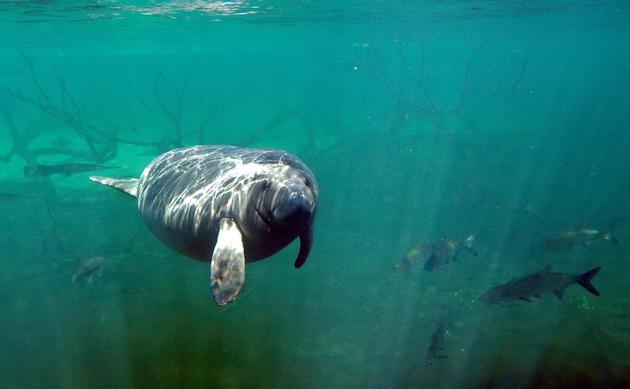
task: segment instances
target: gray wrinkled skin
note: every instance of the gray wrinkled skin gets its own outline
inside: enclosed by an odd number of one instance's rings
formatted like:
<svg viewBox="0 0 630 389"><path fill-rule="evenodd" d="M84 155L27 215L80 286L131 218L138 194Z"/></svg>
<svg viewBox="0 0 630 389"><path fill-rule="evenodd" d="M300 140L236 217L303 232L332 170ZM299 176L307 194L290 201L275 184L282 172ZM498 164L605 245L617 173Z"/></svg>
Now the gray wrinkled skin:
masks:
<svg viewBox="0 0 630 389"><path fill-rule="evenodd" d="M305 261L312 243L312 225L317 206L318 188L313 174L298 158L281 150L240 148L232 146L196 146L172 150L159 156L145 168L137 184L138 207L145 221L153 233L165 243L188 256L204 261L210 261L216 243L220 220L224 218L234 220L242 235L246 263L274 255L297 237L301 237L301 248L296 264L297 268ZM300 212L288 212L288 204L300 204Z"/></svg>

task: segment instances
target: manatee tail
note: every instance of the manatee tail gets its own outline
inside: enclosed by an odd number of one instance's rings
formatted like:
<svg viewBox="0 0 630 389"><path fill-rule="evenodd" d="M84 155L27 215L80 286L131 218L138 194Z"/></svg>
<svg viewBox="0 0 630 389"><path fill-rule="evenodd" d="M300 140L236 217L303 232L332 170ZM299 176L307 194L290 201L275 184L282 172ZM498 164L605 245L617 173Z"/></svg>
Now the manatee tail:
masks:
<svg viewBox="0 0 630 389"><path fill-rule="evenodd" d="M596 267L576 277L576 282L583 287L592 294L598 296L600 295L599 291L593 286L591 282L594 277L601 269L601 267Z"/></svg>
<svg viewBox="0 0 630 389"><path fill-rule="evenodd" d="M137 187L138 179L132 178L119 179L97 176L90 176L89 179L100 184L112 187L116 189L126 193L134 197L137 197Z"/></svg>

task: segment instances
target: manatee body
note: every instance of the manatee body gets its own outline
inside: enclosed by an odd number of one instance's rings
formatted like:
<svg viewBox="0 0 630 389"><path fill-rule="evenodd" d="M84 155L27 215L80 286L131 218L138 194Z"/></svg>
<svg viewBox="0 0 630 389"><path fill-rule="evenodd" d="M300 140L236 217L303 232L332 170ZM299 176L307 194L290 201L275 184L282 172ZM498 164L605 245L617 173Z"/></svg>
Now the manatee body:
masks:
<svg viewBox="0 0 630 389"><path fill-rule="evenodd" d="M233 146L195 146L172 150L160 155L147 166L139 179L116 179L104 177L89 177L93 181L116 188L137 198L138 207L145 222L153 233L166 244L189 257L211 263L211 285L215 299L220 306L233 300L244 284L244 263L263 259L278 252L296 238L300 237L300 250L294 266L301 267L306 260L312 244L313 224L318 202L318 187L314 176L307 166L295 156L282 150L272 149L241 148Z"/></svg>

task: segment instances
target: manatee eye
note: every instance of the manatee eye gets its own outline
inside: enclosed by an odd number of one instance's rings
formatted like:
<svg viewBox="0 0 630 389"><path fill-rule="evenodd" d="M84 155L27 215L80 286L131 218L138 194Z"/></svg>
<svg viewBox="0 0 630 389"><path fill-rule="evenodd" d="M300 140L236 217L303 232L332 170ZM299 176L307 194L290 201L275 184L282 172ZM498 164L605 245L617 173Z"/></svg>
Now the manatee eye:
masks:
<svg viewBox="0 0 630 389"><path fill-rule="evenodd" d="M305 186L309 188L313 188L315 186L313 181L311 181L306 175L304 178L304 182Z"/></svg>

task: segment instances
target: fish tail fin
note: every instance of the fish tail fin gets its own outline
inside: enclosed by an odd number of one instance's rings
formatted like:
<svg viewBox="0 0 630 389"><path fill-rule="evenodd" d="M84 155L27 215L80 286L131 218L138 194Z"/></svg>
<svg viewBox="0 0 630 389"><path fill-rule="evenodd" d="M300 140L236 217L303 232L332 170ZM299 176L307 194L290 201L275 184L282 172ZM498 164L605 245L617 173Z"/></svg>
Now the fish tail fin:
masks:
<svg viewBox="0 0 630 389"><path fill-rule="evenodd" d="M615 219L610 225L603 235L603 239L611 242L616 245L619 245L620 243L616 237L614 233L614 228L616 224L617 219Z"/></svg>
<svg viewBox="0 0 630 389"><path fill-rule="evenodd" d="M599 291L593 286L591 282L597 273L601 270L600 265L578 276L577 277L576 282L592 294L598 296L600 295Z"/></svg>
<svg viewBox="0 0 630 389"><path fill-rule="evenodd" d="M612 230L609 230L609 231L605 233L603 238L606 240L611 241L613 244L618 245L620 244L619 240L615 237Z"/></svg>
<svg viewBox="0 0 630 389"><path fill-rule="evenodd" d="M139 180L135 178L131 178L119 179L97 176L90 176L89 179L100 184L112 187L116 189L126 193L134 197L137 197L137 185Z"/></svg>

